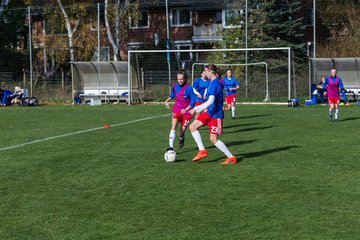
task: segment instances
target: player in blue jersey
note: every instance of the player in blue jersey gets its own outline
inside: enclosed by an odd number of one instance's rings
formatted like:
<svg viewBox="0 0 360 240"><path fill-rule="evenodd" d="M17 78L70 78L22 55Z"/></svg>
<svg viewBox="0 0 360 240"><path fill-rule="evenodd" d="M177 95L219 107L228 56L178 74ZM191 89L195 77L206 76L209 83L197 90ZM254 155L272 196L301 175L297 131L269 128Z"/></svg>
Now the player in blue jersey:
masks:
<svg viewBox="0 0 360 240"><path fill-rule="evenodd" d="M195 95L197 96L195 106L199 106L200 105L206 101L206 89L208 88L210 81L211 80L207 79L205 70L202 70L201 75L201 77L200 77L194 81L193 86L193 90ZM200 114L198 113L197 113L196 117Z"/></svg>
<svg viewBox="0 0 360 240"><path fill-rule="evenodd" d="M224 84L224 88L226 89L226 100L227 108L225 108L225 110L229 110L231 111L231 115L234 120L235 116L235 110L236 94L236 90L238 90L240 86L239 82L238 81L233 75L233 73L231 69L228 69L226 72L226 78L225 76L223 80Z"/></svg>
<svg viewBox="0 0 360 240"><path fill-rule="evenodd" d="M0 88L0 106L6 106L11 105L11 101L13 93L9 90L4 90Z"/></svg>
<svg viewBox="0 0 360 240"><path fill-rule="evenodd" d="M216 76L217 72L217 68L215 64L210 64L205 67L205 71L207 78L211 81L207 89L207 100L202 104L190 110L190 113L201 112L206 109L206 111L200 114L192 123L189 128L196 143L198 147L199 151L197 155L191 161L196 162L208 156L208 153L204 147L200 133L198 129L204 125L208 125L210 132L210 139L213 144L228 157L226 159L222 164L235 164L237 161L236 157L230 152L226 146L222 141L218 139L218 135L222 133L222 125L224 116L223 105L223 87L219 80Z"/></svg>

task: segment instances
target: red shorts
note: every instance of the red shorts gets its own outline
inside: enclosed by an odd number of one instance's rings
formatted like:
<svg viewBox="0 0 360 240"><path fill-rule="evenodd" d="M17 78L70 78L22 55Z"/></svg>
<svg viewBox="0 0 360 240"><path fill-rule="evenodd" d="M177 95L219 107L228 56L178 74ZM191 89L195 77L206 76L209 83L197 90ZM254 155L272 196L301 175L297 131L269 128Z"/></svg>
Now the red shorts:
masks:
<svg viewBox="0 0 360 240"><path fill-rule="evenodd" d="M340 103L339 98L340 97L328 97L328 103L331 104L339 104Z"/></svg>
<svg viewBox="0 0 360 240"><path fill-rule="evenodd" d="M236 94L231 94L233 95L226 96L226 104L229 104L237 102L236 101Z"/></svg>
<svg viewBox="0 0 360 240"><path fill-rule="evenodd" d="M207 112L203 112L195 119L198 120L204 124L202 125L206 125L209 127L210 131L210 133L215 134L222 134L222 127L223 119L217 118L212 118Z"/></svg>
<svg viewBox="0 0 360 240"><path fill-rule="evenodd" d="M198 106L204 103L205 102L197 102L196 101L195 106Z"/></svg>
<svg viewBox="0 0 360 240"><path fill-rule="evenodd" d="M186 127L189 126L190 120L194 117L191 114L187 113L183 114L179 112L175 112L177 113L173 113L173 117L171 118L174 118L178 120L180 123L181 121L181 125Z"/></svg>

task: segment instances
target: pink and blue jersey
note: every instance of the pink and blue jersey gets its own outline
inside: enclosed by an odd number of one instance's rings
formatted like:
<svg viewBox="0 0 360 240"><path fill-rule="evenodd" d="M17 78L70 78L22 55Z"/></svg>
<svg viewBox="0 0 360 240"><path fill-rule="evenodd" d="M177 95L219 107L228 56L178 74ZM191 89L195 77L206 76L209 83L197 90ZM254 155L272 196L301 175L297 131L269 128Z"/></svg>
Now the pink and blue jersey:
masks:
<svg viewBox="0 0 360 240"><path fill-rule="evenodd" d="M209 115L213 118L218 118L223 119L224 117L223 104L223 86L220 82L219 79L215 78L217 79L212 80L209 85L207 89L207 98L212 95L215 97L214 103L207 108L207 111Z"/></svg>
<svg viewBox="0 0 360 240"><path fill-rule="evenodd" d="M226 76L223 81L224 81L224 87L226 90L226 96L230 96L231 95L236 94L236 90L228 90L231 88L236 88L239 84L238 80L234 77L230 78L230 79Z"/></svg>
<svg viewBox="0 0 360 240"><path fill-rule="evenodd" d="M193 84L193 88L203 96L204 96L205 91L208 87L210 83L210 80L206 79L207 80L203 80L200 76L198 79L197 78ZM206 101L202 98L196 97L196 102L204 102Z"/></svg>
<svg viewBox="0 0 360 240"><path fill-rule="evenodd" d="M196 99L194 94L193 92L193 88L187 84L181 85L177 83L173 85L172 90L170 94L170 98L176 100L172 111L175 113L177 112L181 112L182 109L184 109L190 105L193 109L195 107L195 103Z"/></svg>
<svg viewBox="0 0 360 240"><path fill-rule="evenodd" d="M323 88L324 90L327 86L327 93L329 98L339 98L339 89L345 88L344 87L341 77L340 79L338 76L334 77L328 76L323 84Z"/></svg>

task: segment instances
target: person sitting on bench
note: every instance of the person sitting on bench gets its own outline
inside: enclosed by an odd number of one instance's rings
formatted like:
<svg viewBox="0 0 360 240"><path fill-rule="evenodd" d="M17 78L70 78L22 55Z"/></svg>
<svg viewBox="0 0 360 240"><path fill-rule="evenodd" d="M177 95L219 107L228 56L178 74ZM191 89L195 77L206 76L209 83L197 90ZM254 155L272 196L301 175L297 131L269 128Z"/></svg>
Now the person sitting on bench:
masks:
<svg viewBox="0 0 360 240"><path fill-rule="evenodd" d="M0 88L0 106L7 106L11 105L11 97L13 94L14 93L9 90L4 90Z"/></svg>

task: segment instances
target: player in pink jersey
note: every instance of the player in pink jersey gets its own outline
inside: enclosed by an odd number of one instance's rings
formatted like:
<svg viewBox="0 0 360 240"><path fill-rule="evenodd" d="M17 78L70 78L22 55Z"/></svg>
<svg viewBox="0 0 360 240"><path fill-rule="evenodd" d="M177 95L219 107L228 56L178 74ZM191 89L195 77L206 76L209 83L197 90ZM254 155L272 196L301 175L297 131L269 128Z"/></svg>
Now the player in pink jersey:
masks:
<svg viewBox="0 0 360 240"><path fill-rule="evenodd" d="M175 104L172 110L173 114L172 119L172 123L170 132L169 137L169 147L167 150L174 150L174 144L176 133L176 129L179 123L181 123L180 133L179 148L183 148L185 139L185 134L186 130L189 125L191 119L192 119L193 115L189 113L189 110L195 107L196 97L191 86L187 84L187 78L186 74L182 71L178 71L177 76L177 83L173 85L170 95L165 102L166 107L169 108L169 102L171 99L175 99Z"/></svg>
<svg viewBox="0 0 360 240"><path fill-rule="evenodd" d="M335 68L331 70L331 74L330 76L326 78L325 82L323 84L323 89L327 88L328 102L330 107L329 110L329 120L332 121L332 113L335 107L335 121L338 121L339 105L340 101L339 100L339 93L340 89L344 89L344 86L341 78L337 76L337 72Z"/></svg>

